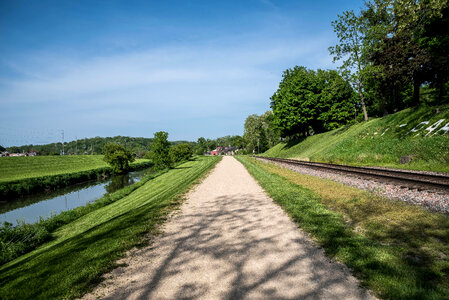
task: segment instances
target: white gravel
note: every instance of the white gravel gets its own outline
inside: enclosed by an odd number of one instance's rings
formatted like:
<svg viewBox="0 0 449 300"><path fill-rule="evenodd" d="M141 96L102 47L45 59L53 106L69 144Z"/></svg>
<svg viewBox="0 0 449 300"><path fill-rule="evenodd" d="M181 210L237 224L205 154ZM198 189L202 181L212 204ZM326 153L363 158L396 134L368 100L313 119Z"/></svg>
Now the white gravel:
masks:
<svg viewBox="0 0 449 300"><path fill-rule="evenodd" d="M347 185L372 192L385 197L410 203L410 204L422 206L430 210L435 212L449 213L449 194L445 193L446 194L422 190L424 191L419 191L416 189L403 188L397 185L385 183L367 179L360 178L333 172L322 171L303 166L293 165L279 162L269 161L290 169L300 173L327 179L332 180ZM266 162L268 161L262 158L257 158Z"/></svg>

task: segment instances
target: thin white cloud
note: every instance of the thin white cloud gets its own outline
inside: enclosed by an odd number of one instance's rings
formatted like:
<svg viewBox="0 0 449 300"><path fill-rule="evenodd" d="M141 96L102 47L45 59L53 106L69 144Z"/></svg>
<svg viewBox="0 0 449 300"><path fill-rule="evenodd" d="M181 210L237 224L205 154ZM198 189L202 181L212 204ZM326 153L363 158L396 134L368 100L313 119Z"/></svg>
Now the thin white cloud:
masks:
<svg viewBox="0 0 449 300"><path fill-rule="evenodd" d="M245 116L254 113L261 113L269 108L269 98L277 88L283 71L295 65L305 65L311 68L328 68L333 66L327 54L328 40L325 36L306 40L259 37L240 42L214 41L182 47L173 46L85 59L50 54L32 55L33 59L24 59L22 64L15 62L14 69L23 75L18 79L0 79L0 83L4 88L0 90L0 103L5 109L0 114L0 125L11 124L18 120L23 128L37 127L54 128L64 128L74 136L92 136L106 134L138 135L145 130L150 137L156 127L165 126L184 132L191 126L190 136L178 136L172 133L172 138L194 139L202 135L201 128L190 120L208 118L243 124ZM204 131L212 132L212 124ZM222 125L215 125L221 131Z"/></svg>

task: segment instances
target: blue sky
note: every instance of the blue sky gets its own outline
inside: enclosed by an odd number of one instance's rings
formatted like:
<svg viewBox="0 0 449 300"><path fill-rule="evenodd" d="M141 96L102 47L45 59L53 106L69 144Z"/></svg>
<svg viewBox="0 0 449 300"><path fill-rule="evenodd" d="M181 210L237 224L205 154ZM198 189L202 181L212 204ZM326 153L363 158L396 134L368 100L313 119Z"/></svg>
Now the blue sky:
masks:
<svg viewBox="0 0 449 300"><path fill-rule="evenodd" d="M162 130L169 132L169 140L195 140L199 137L214 138L226 135L243 134L244 119L251 114L260 114L269 109L270 97L276 90L284 70L300 64L310 68L335 68L327 48L337 42L330 23L342 11L351 9L358 10L364 1L347 0L339 1L271 1L267 0L227 1L80 1L44 1L0 0L0 145L40 144L60 141L60 132L64 129L66 141L85 137L122 135L152 137L154 132Z"/></svg>

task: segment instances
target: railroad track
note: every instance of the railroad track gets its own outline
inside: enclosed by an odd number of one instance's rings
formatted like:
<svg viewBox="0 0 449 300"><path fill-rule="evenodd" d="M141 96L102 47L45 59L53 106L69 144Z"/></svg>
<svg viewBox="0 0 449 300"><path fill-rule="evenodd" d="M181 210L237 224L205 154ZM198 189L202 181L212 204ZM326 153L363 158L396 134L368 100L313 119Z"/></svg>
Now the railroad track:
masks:
<svg viewBox="0 0 449 300"><path fill-rule="evenodd" d="M404 187L413 189L443 192L449 192L449 175L437 174L430 174L413 171L376 168L368 167L359 167L335 164L312 162L289 159L274 158L270 157L252 156L261 159L293 165L305 166L310 168L334 172L365 178L373 179L377 181L392 183Z"/></svg>

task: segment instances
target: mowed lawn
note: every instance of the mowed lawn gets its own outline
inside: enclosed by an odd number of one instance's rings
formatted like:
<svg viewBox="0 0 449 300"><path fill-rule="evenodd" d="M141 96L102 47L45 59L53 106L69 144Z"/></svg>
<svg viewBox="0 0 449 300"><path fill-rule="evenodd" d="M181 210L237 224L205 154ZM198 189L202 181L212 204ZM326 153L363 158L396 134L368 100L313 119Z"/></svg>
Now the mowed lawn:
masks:
<svg viewBox="0 0 449 300"><path fill-rule="evenodd" d="M101 275L115 266L115 261L123 255L125 251L136 245L142 245L147 241L143 236L149 232L154 232L156 225L162 222L167 214L179 205L180 196L195 182L213 168L220 158L216 157L200 157L187 162L148 181L135 191L119 200L85 215L74 221L60 228L54 233L53 240L30 252L0 267L0 299L58 299L79 297L94 284L99 282Z"/></svg>
<svg viewBox="0 0 449 300"><path fill-rule="evenodd" d="M0 182L4 182L51 175L56 175L72 173L94 169L108 167L108 166L103 160L103 155L71 155L69 156L46 156L24 157L0 157ZM147 161L146 159L139 159L134 162L140 162Z"/></svg>

